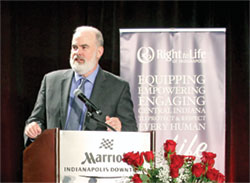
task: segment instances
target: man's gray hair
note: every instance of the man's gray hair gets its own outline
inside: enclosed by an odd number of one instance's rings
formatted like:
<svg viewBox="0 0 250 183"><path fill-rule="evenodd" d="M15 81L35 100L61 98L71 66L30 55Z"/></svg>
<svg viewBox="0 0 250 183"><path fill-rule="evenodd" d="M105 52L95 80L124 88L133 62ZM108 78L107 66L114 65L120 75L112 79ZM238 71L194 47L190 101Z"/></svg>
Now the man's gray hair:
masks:
<svg viewBox="0 0 250 183"><path fill-rule="evenodd" d="M94 27L90 26L80 26L76 28L74 33L80 32L89 31L95 32L96 36L97 44L97 46L104 46L104 41L103 36L101 32L101 31Z"/></svg>

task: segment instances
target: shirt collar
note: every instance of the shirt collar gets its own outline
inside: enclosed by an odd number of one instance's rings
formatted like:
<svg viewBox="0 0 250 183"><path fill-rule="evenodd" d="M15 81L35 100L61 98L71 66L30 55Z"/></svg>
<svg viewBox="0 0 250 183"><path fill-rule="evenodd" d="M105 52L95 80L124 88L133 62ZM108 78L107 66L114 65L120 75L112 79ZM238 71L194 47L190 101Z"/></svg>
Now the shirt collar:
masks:
<svg viewBox="0 0 250 183"><path fill-rule="evenodd" d="M97 65L97 67L86 79L93 84L97 75L97 74L99 70L99 65ZM74 72L74 77L76 82L79 82L77 81L83 78L83 76L78 74L79 73Z"/></svg>

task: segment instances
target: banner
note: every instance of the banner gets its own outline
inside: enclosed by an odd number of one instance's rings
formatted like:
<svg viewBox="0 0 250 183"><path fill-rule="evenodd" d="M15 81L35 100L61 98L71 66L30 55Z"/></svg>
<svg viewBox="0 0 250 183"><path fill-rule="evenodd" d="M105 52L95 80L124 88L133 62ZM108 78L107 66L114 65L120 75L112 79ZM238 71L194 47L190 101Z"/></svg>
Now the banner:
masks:
<svg viewBox="0 0 250 183"><path fill-rule="evenodd" d="M215 168L219 170L223 173L225 164L225 30L224 28L209 29L120 29L120 76L129 82L139 131L145 131L156 130L156 150L160 151L164 142L168 139L174 139L177 143L177 153L185 155L194 155L201 158L203 150L217 154L215 161Z"/></svg>

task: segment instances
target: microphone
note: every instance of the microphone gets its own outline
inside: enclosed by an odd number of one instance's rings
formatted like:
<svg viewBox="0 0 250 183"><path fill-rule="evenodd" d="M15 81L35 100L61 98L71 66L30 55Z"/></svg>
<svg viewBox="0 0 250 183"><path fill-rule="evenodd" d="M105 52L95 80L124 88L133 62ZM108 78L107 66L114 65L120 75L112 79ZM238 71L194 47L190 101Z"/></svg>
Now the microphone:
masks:
<svg viewBox="0 0 250 183"><path fill-rule="evenodd" d="M95 106L82 92L80 89L76 89L74 92L74 95L79 98L82 102L84 102L88 109L87 114L88 116L92 118L99 124L106 127L111 129L113 131L117 131L114 128L107 124L102 122L96 118L94 116L92 113L93 112L97 113L95 114L101 115L102 113L102 111ZM89 125L91 126L94 124Z"/></svg>
<svg viewBox="0 0 250 183"><path fill-rule="evenodd" d="M80 89L77 89L74 91L74 95L80 99L81 101L85 103L88 109L89 109L90 106L91 110L89 111L94 112L99 115L103 114L102 113L102 111L95 106L82 92Z"/></svg>

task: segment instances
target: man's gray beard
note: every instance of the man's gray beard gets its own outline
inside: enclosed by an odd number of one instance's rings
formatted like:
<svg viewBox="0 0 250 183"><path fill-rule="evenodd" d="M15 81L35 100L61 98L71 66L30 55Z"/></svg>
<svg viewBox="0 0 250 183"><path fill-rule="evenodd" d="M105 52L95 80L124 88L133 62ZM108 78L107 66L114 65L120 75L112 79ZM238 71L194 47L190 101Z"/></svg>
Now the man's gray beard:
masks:
<svg viewBox="0 0 250 183"><path fill-rule="evenodd" d="M97 61L95 60L96 55L93 55L93 56L90 61L86 61L86 59L84 59L84 63L82 64L81 64L76 61L74 61L74 59L72 59L71 55L70 57L70 63L71 67L74 71L80 75L83 75L87 73L93 69L96 65Z"/></svg>

